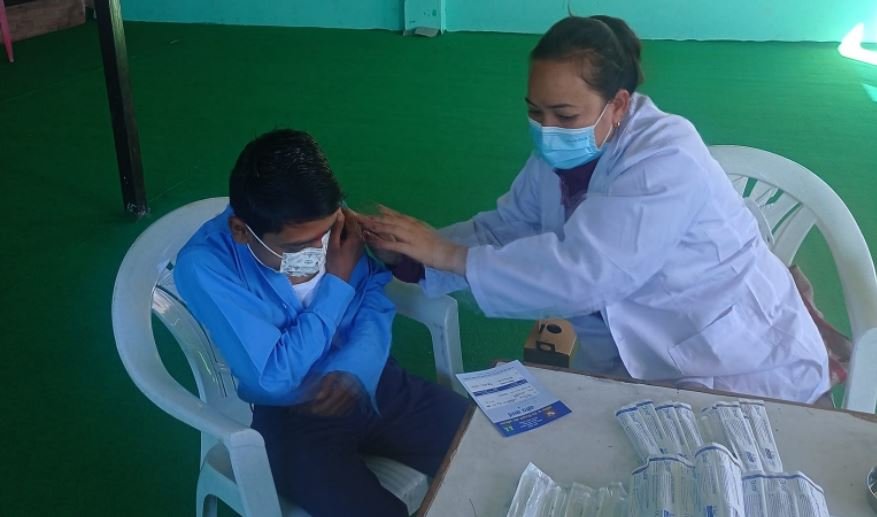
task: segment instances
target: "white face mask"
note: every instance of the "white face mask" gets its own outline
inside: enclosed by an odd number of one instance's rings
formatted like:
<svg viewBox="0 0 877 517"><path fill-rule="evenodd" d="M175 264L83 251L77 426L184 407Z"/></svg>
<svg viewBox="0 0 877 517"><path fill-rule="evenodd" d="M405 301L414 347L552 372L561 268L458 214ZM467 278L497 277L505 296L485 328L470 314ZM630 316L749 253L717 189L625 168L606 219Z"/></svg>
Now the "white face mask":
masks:
<svg viewBox="0 0 877 517"><path fill-rule="evenodd" d="M319 273L325 266L329 240L331 231L327 232L322 238L322 244L320 248L307 248L297 252L278 254L262 241L248 225L247 227L250 232L263 247L276 257L281 259L281 263L279 272L291 277L306 277ZM250 250L254 257L258 261L267 267L255 254L250 247Z"/></svg>

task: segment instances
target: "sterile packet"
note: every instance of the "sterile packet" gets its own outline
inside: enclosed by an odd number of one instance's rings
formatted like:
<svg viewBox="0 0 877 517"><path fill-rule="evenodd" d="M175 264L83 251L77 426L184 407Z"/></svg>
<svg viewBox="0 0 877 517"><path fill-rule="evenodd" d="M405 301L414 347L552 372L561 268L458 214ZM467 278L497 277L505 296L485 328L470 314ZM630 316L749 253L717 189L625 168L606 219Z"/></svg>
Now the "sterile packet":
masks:
<svg viewBox="0 0 877 517"><path fill-rule="evenodd" d="M660 419L657 414L655 407L654 402L650 400L645 400L640 402L636 403L637 409L646 428L652 435L659 448L660 454L677 454L679 451L675 451Z"/></svg>
<svg viewBox="0 0 877 517"><path fill-rule="evenodd" d="M709 444L697 450L694 456L697 503L697 515L707 517L745 517L742 489L742 472L740 463L727 448L718 444Z"/></svg>
<svg viewBox="0 0 877 517"><path fill-rule="evenodd" d="M633 446L635 452L641 461L645 461L651 456L660 455L660 448L654 436L650 431L644 421L638 407L634 404L623 407L616 411L615 415L619 423Z"/></svg>
<svg viewBox="0 0 877 517"><path fill-rule="evenodd" d="M760 458L765 471L769 473L782 473L784 469L766 409L763 401L740 400L740 406L744 416L752 429L758 448Z"/></svg>
<svg viewBox="0 0 877 517"><path fill-rule="evenodd" d="M687 443L692 454L705 443L700 430L697 424L697 420L694 411L690 405L679 402L675 402L674 406Z"/></svg>
<svg viewBox="0 0 877 517"><path fill-rule="evenodd" d="M741 462L744 472L755 471L762 471L763 467L754 435L747 421L744 417L739 403L735 402L730 403L721 402L703 410L704 417L706 416L712 437L717 442L727 446L737 457Z"/></svg>
<svg viewBox="0 0 877 517"><path fill-rule="evenodd" d="M823 489L801 472L772 474L762 473L751 473L743 476L743 493L746 517L830 517L825 500Z"/></svg>
<svg viewBox="0 0 877 517"><path fill-rule="evenodd" d="M691 517L695 515L696 502L694 472L693 464L680 455L652 456L646 464L634 470L632 476L628 501L630 507L628 513L629 517L648 517L670 515L677 517Z"/></svg>
<svg viewBox="0 0 877 517"><path fill-rule="evenodd" d="M690 448L684 433L677 410L673 402L667 402L654 407L665 434L668 448L668 453L675 454L681 454L690 459L696 447Z"/></svg>
<svg viewBox="0 0 877 517"><path fill-rule="evenodd" d="M588 517L593 514L593 509L595 502L593 495L593 489L584 485L577 483L573 483L569 490L566 508L563 517Z"/></svg>
<svg viewBox="0 0 877 517"><path fill-rule="evenodd" d="M509 510L506 517L540 517L540 513L542 509L542 504L551 489L557 485L551 478L532 463L530 463L523 472L520 479Z"/></svg>

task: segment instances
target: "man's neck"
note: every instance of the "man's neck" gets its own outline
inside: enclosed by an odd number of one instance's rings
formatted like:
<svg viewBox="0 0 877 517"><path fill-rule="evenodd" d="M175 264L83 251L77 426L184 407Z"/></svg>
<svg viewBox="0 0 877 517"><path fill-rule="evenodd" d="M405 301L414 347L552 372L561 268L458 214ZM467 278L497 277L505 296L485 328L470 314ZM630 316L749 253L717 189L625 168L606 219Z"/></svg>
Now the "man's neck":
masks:
<svg viewBox="0 0 877 517"><path fill-rule="evenodd" d="M318 274L315 273L308 276L303 276L299 277L289 276L288 279L292 285L297 285L305 283L313 279Z"/></svg>

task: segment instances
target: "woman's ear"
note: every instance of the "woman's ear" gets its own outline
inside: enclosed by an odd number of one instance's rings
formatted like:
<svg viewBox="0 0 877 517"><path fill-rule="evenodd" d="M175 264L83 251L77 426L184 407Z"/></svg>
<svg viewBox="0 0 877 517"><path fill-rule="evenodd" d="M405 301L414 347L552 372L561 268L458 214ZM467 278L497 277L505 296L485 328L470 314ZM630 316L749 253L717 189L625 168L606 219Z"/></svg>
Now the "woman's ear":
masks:
<svg viewBox="0 0 877 517"><path fill-rule="evenodd" d="M624 89L621 89L616 95L611 102L610 108L611 112L611 119L613 127L617 129L619 127L627 113L630 103L631 93Z"/></svg>

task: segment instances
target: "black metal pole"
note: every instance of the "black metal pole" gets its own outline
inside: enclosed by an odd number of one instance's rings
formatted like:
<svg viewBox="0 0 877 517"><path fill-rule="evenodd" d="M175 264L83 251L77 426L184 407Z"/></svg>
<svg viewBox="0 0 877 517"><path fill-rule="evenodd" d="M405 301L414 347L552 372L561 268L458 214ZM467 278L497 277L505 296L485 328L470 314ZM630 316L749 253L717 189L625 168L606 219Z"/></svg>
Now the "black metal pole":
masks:
<svg viewBox="0 0 877 517"><path fill-rule="evenodd" d="M97 19L107 92L112 122L124 207L126 211L137 216L145 215L148 211L138 132L134 109L129 77L129 69L124 30L119 0L95 0L94 6Z"/></svg>

